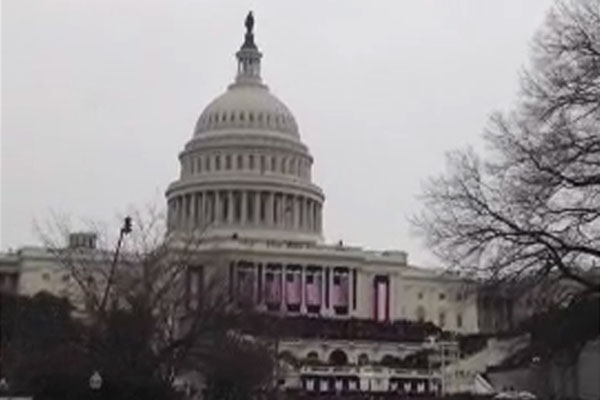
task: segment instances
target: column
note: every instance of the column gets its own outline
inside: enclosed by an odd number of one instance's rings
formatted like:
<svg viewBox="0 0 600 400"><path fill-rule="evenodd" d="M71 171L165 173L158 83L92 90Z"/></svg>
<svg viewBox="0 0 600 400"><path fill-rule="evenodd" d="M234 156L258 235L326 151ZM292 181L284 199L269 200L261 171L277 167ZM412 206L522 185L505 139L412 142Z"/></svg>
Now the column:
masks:
<svg viewBox="0 0 600 400"><path fill-rule="evenodd" d="M309 209L310 199L305 199L303 203L304 203L304 227L306 231L310 230L310 221L309 219L310 211Z"/></svg>
<svg viewBox="0 0 600 400"><path fill-rule="evenodd" d="M234 216L235 208L233 190L229 190L228 192L227 190L228 203L227 215L226 217L228 225L232 225L234 221Z"/></svg>
<svg viewBox="0 0 600 400"><path fill-rule="evenodd" d="M298 229L300 227L299 214L299 199L295 196L293 197L292 198L292 210L293 208L292 215L292 225L294 229Z"/></svg>
<svg viewBox="0 0 600 400"><path fill-rule="evenodd" d="M185 228L185 195L181 195L180 197L179 195L179 228Z"/></svg>
<svg viewBox="0 0 600 400"><path fill-rule="evenodd" d="M304 230L305 226L305 214L303 197L300 196L298 199L299 219L299 228L300 230Z"/></svg>
<svg viewBox="0 0 600 400"><path fill-rule="evenodd" d="M192 193L190 196L191 205L190 220L190 228L194 231L197 227L196 215L197 199L196 193Z"/></svg>
<svg viewBox="0 0 600 400"><path fill-rule="evenodd" d="M308 201L307 199L307 227L309 231L312 231L313 229L313 201L309 199Z"/></svg>
<svg viewBox="0 0 600 400"><path fill-rule="evenodd" d="M265 216L266 221L266 225L270 227L273 225L273 220L274 222L273 216L274 200L274 196L273 192L268 192L265 210L266 212Z"/></svg>
<svg viewBox="0 0 600 400"><path fill-rule="evenodd" d="M197 197L197 211L198 209L197 218L197 226L203 231L206 227L206 221L204 211L204 193L202 192L198 192Z"/></svg>
<svg viewBox="0 0 600 400"><path fill-rule="evenodd" d="M273 225L274 227L278 227L280 223L281 218L280 211L280 206L279 197L277 193L273 193L273 202L272 207L273 211Z"/></svg>
<svg viewBox="0 0 600 400"><path fill-rule="evenodd" d="M222 223L221 218L221 205L220 192L215 190L214 195L214 211L213 209L214 221L215 225L219 225Z"/></svg>
<svg viewBox="0 0 600 400"><path fill-rule="evenodd" d="M205 222L205 226L209 226L209 224L212 224L213 218L212 220L211 209L212 209L211 204L211 198L208 191L204 191L204 198L203 205L204 211L203 213Z"/></svg>
<svg viewBox="0 0 600 400"><path fill-rule="evenodd" d="M317 213L318 220L318 224L317 229L318 227L318 232L322 232L323 227L322 226L322 203L318 205L318 215Z"/></svg>
<svg viewBox="0 0 600 400"><path fill-rule="evenodd" d="M254 194L254 200L255 198L254 207L254 221L252 221L255 225L259 225L260 223L260 210L262 198L261 193L260 191L255 191Z"/></svg>
<svg viewBox="0 0 600 400"><path fill-rule="evenodd" d="M281 193L279 196L279 202L278 206L279 212L279 226L283 228L286 226L286 198L285 194Z"/></svg>
<svg viewBox="0 0 600 400"><path fill-rule="evenodd" d="M246 190L242 190L240 194L241 198L240 200L241 204L240 205L241 209L240 216L240 225L245 225L246 223L247 218L248 198L248 194Z"/></svg>

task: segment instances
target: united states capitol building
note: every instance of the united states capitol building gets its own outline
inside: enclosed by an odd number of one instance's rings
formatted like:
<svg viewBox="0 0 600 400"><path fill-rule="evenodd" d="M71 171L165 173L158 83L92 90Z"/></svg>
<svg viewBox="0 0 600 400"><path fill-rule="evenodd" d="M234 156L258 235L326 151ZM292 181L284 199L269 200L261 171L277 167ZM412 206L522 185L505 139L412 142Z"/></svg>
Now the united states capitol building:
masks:
<svg viewBox="0 0 600 400"><path fill-rule="evenodd" d="M474 284L442 270L426 269L410 264L407 253L397 250L375 251L325 241L322 233L325 193L312 178L314 160L302 137L299 124L284 103L273 94L261 75L262 54L254 40L252 16L247 19L244 42L236 55L237 73L233 82L201 112L190 139L179 154L180 176L166 190L168 231L182 238L195 234L203 239L198 251L200 261L188 276L190 293L200 293L206 279L217 271L225 276L229 293L237 301L249 303L266 313L285 315L291 328L279 340L278 351L298 361L282 366L279 379L283 388L312 391L402 391L410 393L469 390L476 386L480 365L463 364L455 335L488 332L499 329L517 313L518 306L505 299L495 305L495 312L489 312ZM0 254L0 287L28 295L45 289L61 295L67 277L43 248L25 247L15 252ZM432 345L436 349L425 363L407 362ZM446 333L433 342L425 336L431 326ZM81 237L93 247L93 238Z"/></svg>

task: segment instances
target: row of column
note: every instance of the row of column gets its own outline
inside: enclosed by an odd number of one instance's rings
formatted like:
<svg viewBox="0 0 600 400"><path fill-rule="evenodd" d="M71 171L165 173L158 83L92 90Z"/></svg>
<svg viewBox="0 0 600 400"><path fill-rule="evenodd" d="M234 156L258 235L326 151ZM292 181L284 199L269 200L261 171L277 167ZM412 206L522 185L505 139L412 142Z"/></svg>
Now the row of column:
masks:
<svg viewBox="0 0 600 400"><path fill-rule="evenodd" d="M169 200L168 219L169 228L192 230L224 225L250 225L317 232L322 232L322 204L310 198L278 192L237 190L203 191L185 194L174 197Z"/></svg>
<svg viewBox="0 0 600 400"><path fill-rule="evenodd" d="M246 261L234 262L230 265L229 281L230 293L235 298L258 305L264 305L267 309L302 314L309 313L346 315L357 308L357 270L346 267L331 267L310 265L306 266L294 264L285 265L274 263L255 263ZM289 293L295 286L298 293Z"/></svg>

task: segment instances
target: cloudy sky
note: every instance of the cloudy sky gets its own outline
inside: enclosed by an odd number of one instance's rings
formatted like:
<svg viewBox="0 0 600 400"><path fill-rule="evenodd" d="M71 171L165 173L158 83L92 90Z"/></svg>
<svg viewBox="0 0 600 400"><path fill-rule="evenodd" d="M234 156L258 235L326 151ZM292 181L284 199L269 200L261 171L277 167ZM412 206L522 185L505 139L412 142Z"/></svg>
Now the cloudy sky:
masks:
<svg viewBox="0 0 600 400"><path fill-rule="evenodd" d="M2 115L1 248L5 249L38 243L33 220L46 221L51 212L66 213L76 219L118 223L116 215L129 207L162 202L165 188L178 174L177 154L191 137L195 121L207 103L223 91L235 73L234 53L243 41L243 20L248 10L254 10L256 40L263 53L263 77L273 92L289 106L299 123L303 140L315 155L314 178L326 193L325 238L380 249L404 249L412 261L429 266L436 262L413 234L406 218L420 209L418 195L424 179L443 170L445 152L471 144L481 146L480 136L490 112L509 108L518 94L518 75L527 62L531 39L551 4L551 0L463 0L317 1L85 0L6 0L2 2Z"/></svg>

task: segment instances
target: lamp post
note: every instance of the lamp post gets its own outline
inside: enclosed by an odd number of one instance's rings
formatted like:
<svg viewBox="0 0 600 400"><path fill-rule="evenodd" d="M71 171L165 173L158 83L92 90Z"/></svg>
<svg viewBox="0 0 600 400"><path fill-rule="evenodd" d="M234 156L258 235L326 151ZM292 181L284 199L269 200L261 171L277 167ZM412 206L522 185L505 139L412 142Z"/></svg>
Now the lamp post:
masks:
<svg viewBox="0 0 600 400"><path fill-rule="evenodd" d="M93 391L97 391L101 389L103 382L103 380L99 372L97 370L92 373L89 379L89 386Z"/></svg>
<svg viewBox="0 0 600 400"><path fill-rule="evenodd" d="M103 296L101 300L100 308L100 312L103 313L110 290L116 269L121 248L124 236L132 232L132 218L128 216L124 218L123 226L121 227L119 237L111 266L105 289Z"/></svg>
<svg viewBox="0 0 600 400"><path fill-rule="evenodd" d="M445 394L445 356L444 347L443 343L437 341L437 338L434 336L428 336L425 345L426 348L440 351L440 395L443 397ZM430 369L430 362L428 356L428 369Z"/></svg>

